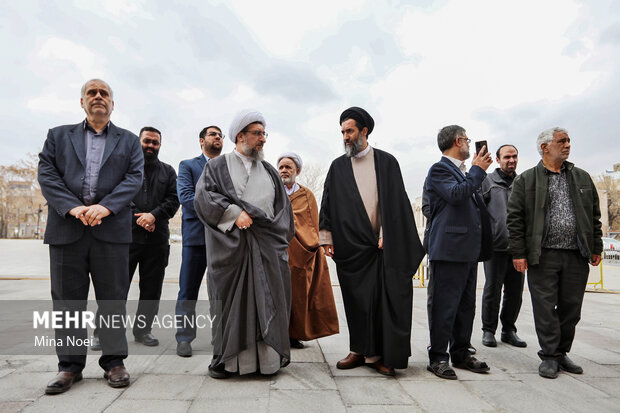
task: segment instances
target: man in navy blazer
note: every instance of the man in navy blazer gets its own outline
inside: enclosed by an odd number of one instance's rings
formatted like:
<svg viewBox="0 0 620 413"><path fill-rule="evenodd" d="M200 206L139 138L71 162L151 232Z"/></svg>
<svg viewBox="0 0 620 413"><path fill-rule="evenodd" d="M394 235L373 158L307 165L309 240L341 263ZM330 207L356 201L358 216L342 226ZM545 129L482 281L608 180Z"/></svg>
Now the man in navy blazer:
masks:
<svg viewBox="0 0 620 413"><path fill-rule="evenodd" d="M177 355L184 357L190 357L192 353L191 343L196 337L195 323L187 322L195 317L195 308L201 283L207 266L204 227L197 215L194 206L195 187L207 162L221 154L224 134L218 126L207 126L199 133L199 140L202 152L198 157L181 161L178 172L177 185L178 198L182 206L182 259L179 282L179 290L175 313L182 323L176 332L177 348Z"/></svg>
<svg viewBox="0 0 620 413"><path fill-rule="evenodd" d="M429 307L430 349L428 370L444 379L457 379L456 372L448 365L448 358L452 359L453 366L480 373L490 370L486 363L477 360L468 351L474 320L477 270L477 262L485 260L490 253L492 240L488 215L479 190L486 175L486 170L493 161L484 147L479 154L475 154L470 171L466 173L464 162L469 156L469 139L461 126L453 125L442 128L438 135L438 146L444 156L430 168L425 184L430 210L430 228L428 236L428 252L433 279L433 299ZM450 355L446 352L450 343Z"/></svg>
<svg viewBox="0 0 620 413"><path fill-rule="evenodd" d="M111 123L110 118L114 105L112 90L105 81L93 79L85 83L81 91L81 105L86 113L86 120L75 125L60 126L50 130L39 158L38 177L42 192L48 203L48 218L44 242L49 245L51 288L54 311L82 311L86 309L91 276L101 317L123 316L129 284L128 267L128 253L131 240L131 217L130 202L141 187L143 172L143 157L140 143L136 135ZM64 392L81 379L86 360L87 346L70 346L66 338L86 339L86 328L71 328L56 329L56 342L64 345L57 345L59 374L47 385L46 394L55 394ZM100 338L103 349L99 362L110 387L124 387L129 385L129 376L123 362L127 355L127 344L124 328L101 328Z"/></svg>

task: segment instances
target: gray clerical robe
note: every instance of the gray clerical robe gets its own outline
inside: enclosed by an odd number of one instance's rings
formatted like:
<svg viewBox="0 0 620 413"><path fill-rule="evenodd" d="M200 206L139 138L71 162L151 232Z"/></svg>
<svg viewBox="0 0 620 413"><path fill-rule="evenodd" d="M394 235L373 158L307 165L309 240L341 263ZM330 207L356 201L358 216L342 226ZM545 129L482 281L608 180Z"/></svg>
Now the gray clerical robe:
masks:
<svg viewBox="0 0 620 413"><path fill-rule="evenodd" d="M250 372L248 365L256 365L255 357L248 357L247 351L269 359L273 350L279 355L279 366L285 366L290 360L288 329L291 302L290 272L288 264L287 247L294 234L294 223L290 202L276 170L266 162L253 162L249 175L237 155L231 153L211 160L206 166L197 184L194 204L198 216L205 226L205 233L208 267L207 278L211 315L217 315L213 325L214 358L211 367L224 363L227 371L236 371L237 359L240 373ZM248 230L240 230L233 223L242 209L253 217L253 224ZM274 371L260 371L267 374Z"/></svg>

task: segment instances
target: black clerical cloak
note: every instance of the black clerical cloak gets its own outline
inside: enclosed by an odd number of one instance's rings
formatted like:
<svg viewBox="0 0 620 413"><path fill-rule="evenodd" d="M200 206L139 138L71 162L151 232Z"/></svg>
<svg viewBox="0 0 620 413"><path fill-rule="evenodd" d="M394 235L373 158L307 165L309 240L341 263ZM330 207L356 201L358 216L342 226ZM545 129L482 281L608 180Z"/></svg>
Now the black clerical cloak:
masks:
<svg viewBox="0 0 620 413"><path fill-rule="evenodd" d="M343 155L332 162L325 183L320 215L320 229L331 231L335 253L334 257L342 293L350 336L350 350L369 356L380 355L386 366L394 368L406 368L411 354L410 345L413 293L412 279L425 253L419 239L410 202L407 195L397 160L391 154L374 148L374 156L379 204L383 233L383 250L378 249L378 239L373 230L356 183L350 158Z"/></svg>

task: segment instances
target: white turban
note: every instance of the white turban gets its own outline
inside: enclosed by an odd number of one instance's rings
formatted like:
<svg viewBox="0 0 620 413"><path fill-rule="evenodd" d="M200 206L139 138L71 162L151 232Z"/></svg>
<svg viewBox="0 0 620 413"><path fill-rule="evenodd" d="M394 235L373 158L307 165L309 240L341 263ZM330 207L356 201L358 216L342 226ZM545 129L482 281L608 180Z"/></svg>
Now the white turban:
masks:
<svg viewBox="0 0 620 413"><path fill-rule="evenodd" d="M277 166L283 158L290 158L295 164L298 170L298 175L301 171L303 163L299 155L295 153L291 152L284 152L286 153L282 153L278 158L277 162Z"/></svg>
<svg viewBox="0 0 620 413"><path fill-rule="evenodd" d="M259 122L266 128L266 122L263 116L260 112L251 110L243 110L236 115L233 120L230 127L229 132L229 137L233 143L237 144L236 143L237 134L243 130L247 126L252 123Z"/></svg>

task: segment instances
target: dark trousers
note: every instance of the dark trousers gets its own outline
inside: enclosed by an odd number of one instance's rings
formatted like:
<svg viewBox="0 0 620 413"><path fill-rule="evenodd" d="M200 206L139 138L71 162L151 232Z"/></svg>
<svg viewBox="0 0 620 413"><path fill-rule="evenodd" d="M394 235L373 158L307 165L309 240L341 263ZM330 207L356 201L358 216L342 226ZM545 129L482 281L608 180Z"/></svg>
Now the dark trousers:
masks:
<svg viewBox="0 0 620 413"><path fill-rule="evenodd" d="M547 359L558 358L570 351L574 337L576 326L580 319L581 309L589 272L588 262L582 257L578 251L542 249L539 265L528 266L528 283L531 295L536 332L541 350L537 353L542 360Z"/></svg>
<svg viewBox="0 0 620 413"><path fill-rule="evenodd" d="M156 244L152 245L138 244L131 244L129 252L129 281L133 280L132 279L137 266L139 270L139 285L140 293L138 307L136 313L136 322L133 328L133 333L135 337L140 337L150 332L155 315L158 313L160 300L165 272L168 263L170 248L169 244Z"/></svg>
<svg viewBox="0 0 620 413"><path fill-rule="evenodd" d="M186 323L185 320L192 320L195 316L195 309L201 283L204 276L207 265L206 254L206 249L203 244L202 246L183 246L182 251L182 259L179 282L179 291L175 311L177 318L182 317L181 327L177 328L176 338L177 342L186 341L190 342L196 338L196 330L195 323Z"/></svg>
<svg viewBox="0 0 620 413"><path fill-rule="evenodd" d="M484 261L485 281L482 303L482 330L495 334L498 324L498 316L503 286L503 300L501 310L499 317L502 323L502 332L506 332L517 331L515 324L519 314L522 303L522 295L524 283L524 275L514 269L511 254L504 252L495 252L489 261Z"/></svg>
<svg viewBox="0 0 620 413"><path fill-rule="evenodd" d="M91 276L100 314L108 319L125 316L125 306L129 283L128 270L128 244L116 244L100 241L93 237L89 228L85 228L83 237L75 243L64 245L49 245L50 259L51 292L54 311L84 311L87 307L87 300ZM82 372L86 362L87 346L68 346L69 339L87 339L87 328L56 328L55 337L65 345L55 347L59 360L59 371ZM100 337L102 348L102 355L99 360L99 364L105 371L122 364L127 355L127 342L124 328L105 327L100 329Z"/></svg>
<svg viewBox="0 0 620 413"><path fill-rule="evenodd" d="M475 312L477 266L476 262L469 263L440 261L431 261L432 279L432 288L430 304L429 323L431 345L429 351L429 362L445 361L449 359L447 351L449 345L450 357L453 363L458 363L464 360L469 354L468 349L471 337Z"/></svg>

